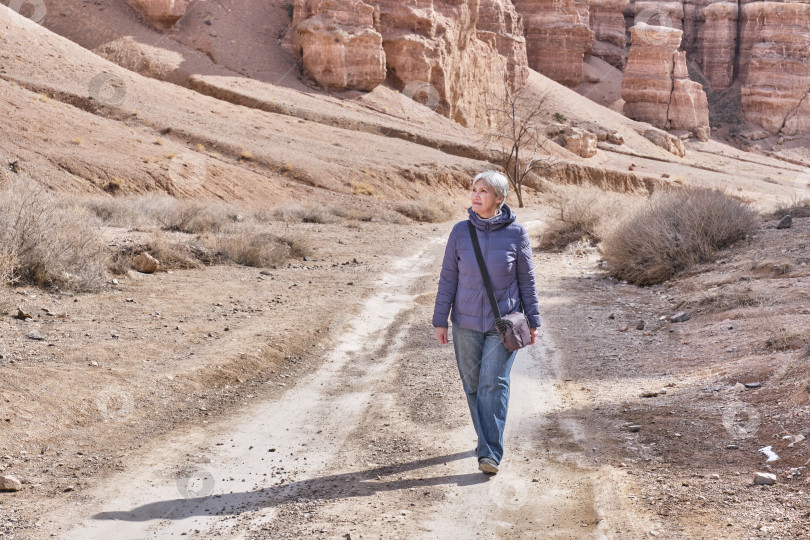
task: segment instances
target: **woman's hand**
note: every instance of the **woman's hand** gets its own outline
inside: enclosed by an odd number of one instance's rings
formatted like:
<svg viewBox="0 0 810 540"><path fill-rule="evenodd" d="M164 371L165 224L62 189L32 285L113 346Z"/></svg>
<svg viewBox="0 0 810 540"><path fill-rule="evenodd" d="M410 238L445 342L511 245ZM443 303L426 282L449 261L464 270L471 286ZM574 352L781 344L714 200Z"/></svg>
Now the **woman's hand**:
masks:
<svg viewBox="0 0 810 540"><path fill-rule="evenodd" d="M530 328L530 332L531 340L530 344L532 345L536 343L537 335L538 337L538 332L537 328Z"/></svg>
<svg viewBox="0 0 810 540"><path fill-rule="evenodd" d="M444 327L435 327L435 333L436 337L441 344L449 344L448 337L448 328Z"/></svg>

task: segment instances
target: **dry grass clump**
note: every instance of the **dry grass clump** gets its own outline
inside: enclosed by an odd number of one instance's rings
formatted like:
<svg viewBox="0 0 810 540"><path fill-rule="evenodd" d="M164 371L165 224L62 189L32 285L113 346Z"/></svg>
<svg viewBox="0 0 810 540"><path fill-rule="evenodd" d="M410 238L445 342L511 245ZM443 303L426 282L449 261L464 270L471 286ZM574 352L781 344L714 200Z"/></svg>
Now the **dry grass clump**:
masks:
<svg viewBox="0 0 810 540"><path fill-rule="evenodd" d="M790 215L794 218L803 218L810 217L810 198L794 198L791 202L779 204L769 215L770 219L780 219L786 215Z"/></svg>
<svg viewBox="0 0 810 540"><path fill-rule="evenodd" d="M782 330L777 333L769 337L765 344L768 349L775 351L789 351L802 349L809 346L808 343L808 335L802 333L791 331Z"/></svg>
<svg viewBox="0 0 810 540"><path fill-rule="evenodd" d="M395 208L397 212L416 221L423 222L430 222L432 223L446 221L450 216L452 210L442 203L431 200L424 199L422 200L409 202L401 204Z"/></svg>
<svg viewBox="0 0 810 540"><path fill-rule="evenodd" d="M558 187L552 193L548 203L553 210L551 219L539 237L537 248L544 251L561 251L574 242L583 241L592 245L597 244L608 229L610 219L623 212L629 201L629 197L614 193L608 193L597 188L574 188Z"/></svg>
<svg viewBox="0 0 810 540"><path fill-rule="evenodd" d="M114 197L73 198L72 205L85 208L99 218L105 225L132 229L136 228L159 227L165 230L196 234L215 233L236 220L239 213L235 207L221 203L207 204L202 202L181 200L169 196L152 194L140 196Z"/></svg>
<svg viewBox="0 0 810 540"><path fill-rule="evenodd" d="M701 310L707 313L717 313L745 307L762 307L769 303L767 299L761 296L754 295L751 289L735 289L715 294L710 294L702 298L698 301L698 305Z"/></svg>
<svg viewBox="0 0 810 540"><path fill-rule="evenodd" d="M613 277L644 286L662 282L695 264L709 261L717 250L724 248L743 238L759 226L757 214L746 204L720 191L703 188L693 188L654 194L648 203L625 218L604 238L601 248L604 259L609 263L609 272Z"/></svg>
<svg viewBox="0 0 810 540"><path fill-rule="evenodd" d="M262 267L280 264L287 258L289 250L277 241L275 237L267 233L251 233L246 230L240 233L219 235L216 240L217 252L221 259L243 265L254 267Z"/></svg>
<svg viewBox="0 0 810 540"><path fill-rule="evenodd" d="M39 285L48 285L68 290L81 291L91 291L99 289L104 283L108 254L89 213L73 207L61 205L41 186L20 182L15 182L0 192L0 274L4 282L24 281Z"/></svg>
<svg viewBox="0 0 810 540"><path fill-rule="evenodd" d="M334 215L326 208L320 205L309 203L303 205L296 203L287 203L273 209L271 213L272 217L285 221L290 222L319 223L323 224L328 223L333 223L335 219Z"/></svg>
<svg viewBox="0 0 810 540"><path fill-rule="evenodd" d="M788 274L794 270L794 265L789 261L781 260L783 261L774 261L769 260L765 261L760 261L753 264L751 268L754 272L761 273L771 274L774 276L780 276Z"/></svg>

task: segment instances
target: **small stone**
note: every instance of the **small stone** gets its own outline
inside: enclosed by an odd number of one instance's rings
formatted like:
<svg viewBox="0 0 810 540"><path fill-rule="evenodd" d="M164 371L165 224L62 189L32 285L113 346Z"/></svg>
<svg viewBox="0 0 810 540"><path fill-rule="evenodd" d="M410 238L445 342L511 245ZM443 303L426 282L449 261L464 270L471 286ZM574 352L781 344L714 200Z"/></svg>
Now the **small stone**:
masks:
<svg viewBox="0 0 810 540"><path fill-rule="evenodd" d="M766 473L758 472L755 474L754 481L754 485L772 485L776 483L776 475L771 473Z"/></svg>
<svg viewBox="0 0 810 540"><path fill-rule="evenodd" d="M779 222L776 227L778 229L784 229L791 228L792 226L792 217L789 215L785 215Z"/></svg>
<svg viewBox="0 0 810 540"><path fill-rule="evenodd" d="M629 325L621 325L618 327L618 331L621 332L625 332L629 329Z"/></svg>
<svg viewBox="0 0 810 540"><path fill-rule="evenodd" d="M19 479L13 476L2 476L0 479L0 491L5 491L14 492L22 490L22 484Z"/></svg>
<svg viewBox="0 0 810 540"><path fill-rule="evenodd" d="M160 266L160 262L148 253L147 252L143 252L132 261L132 267L139 272L149 274L156 272Z"/></svg>
<svg viewBox="0 0 810 540"><path fill-rule="evenodd" d="M711 474L709 478L712 480L718 480L720 479L720 475L715 473L716 474Z"/></svg>
<svg viewBox="0 0 810 540"><path fill-rule="evenodd" d="M640 431L641 426L639 425L632 425L628 426L628 428L629 431L635 433Z"/></svg>
<svg viewBox="0 0 810 540"><path fill-rule="evenodd" d="M41 332L37 330L34 330L27 334L28 339L29 339L37 341L42 341L45 339L44 338Z"/></svg>
<svg viewBox="0 0 810 540"><path fill-rule="evenodd" d="M729 444L724 448L731 450L735 450L739 448L739 446L735 444Z"/></svg>
<svg viewBox="0 0 810 540"><path fill-rule="evenodd" d="M644 330L645 326L645 321L641 320L637 323L636 328L638 331Z"/></svg>
<svg viewBox="0 0 810 540"><path fill-rule="evenodd" d="M656 391L643 391L640 395L640 397L644 398L648 398L657 397L660 393Z"/></svg>
<svg viewBox="0 0 810 540"><path fill-rule="evenodd" d="M74 486L68 486L63 489L63 492L71 492L75 490Z"/></svg>
<svg viewBox="0 0 810 540"><path fill-rule="evenodd" d="M749 383L744 383L744 386L749 389L758 388L762 387L762 383L758 382L751 382Z"/></svg>
<svg viewBox="0 0 810 540"><path fill-rule="evenodd" d="M733 390L738 391L738 392L743 391L746 389L745 385L739 382L738 382L734 385Z"/></svg>
<svg viewBox="0 0 810 540"><path fill-rule="evenodd" d="M609 320L614 320L615 318L615 314L611 313L608 317Z"/></svg>
<svg viewBox="0 0 810 540"><path fill-rule="evenodd" d="M25 320L34 318L32 316L32 315L25 313L22 309L18 308L18 312L14 317L14 318L25 321Z"/></svg>
<svg viewBox="0 0 810 540"><path fill-rule="evenodd" d="M670 316L670 321L674 323L679 323L687 321L691 318L691 315L687 314L688 313L682 311L677 313L671 317Z"/></svg>

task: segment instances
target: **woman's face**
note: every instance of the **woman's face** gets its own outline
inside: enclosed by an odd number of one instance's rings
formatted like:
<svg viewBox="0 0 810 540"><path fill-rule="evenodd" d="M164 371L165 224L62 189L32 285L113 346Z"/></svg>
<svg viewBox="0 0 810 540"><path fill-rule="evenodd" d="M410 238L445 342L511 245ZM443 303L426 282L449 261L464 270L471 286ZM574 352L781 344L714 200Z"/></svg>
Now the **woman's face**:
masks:
<svg viewBox="0 0 810 540"><path fill-rule="evenodd" d="M497 212L498 206L504 199L500 197L496 197L493 190L480 179L474 184L471 198L472 208L481 218L486 219L494 216Z"/></svg>

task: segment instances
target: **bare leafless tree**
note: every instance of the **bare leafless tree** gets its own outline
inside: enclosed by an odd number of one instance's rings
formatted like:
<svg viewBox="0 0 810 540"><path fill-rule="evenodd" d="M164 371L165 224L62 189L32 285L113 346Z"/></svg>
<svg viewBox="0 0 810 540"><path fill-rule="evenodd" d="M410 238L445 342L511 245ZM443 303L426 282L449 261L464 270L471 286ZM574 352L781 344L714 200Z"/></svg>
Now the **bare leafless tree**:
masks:
<svg viewBox="0 0 810 540"><path fill-rule="evenodd" d="M495 118L494 127L486 136L487 141L503 153L503 164L508 178L517 196L519 207L524 207L523 192L522 188L527 177L533 172L551 167L554 160L548 153L543 151L549 142L542 132L541 120L550 92L543 93L537 96L530 96L525 87L513 90L507 82L505 86L505 95L499 106L490 109L491 115Z"/></svg>

